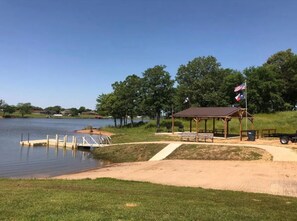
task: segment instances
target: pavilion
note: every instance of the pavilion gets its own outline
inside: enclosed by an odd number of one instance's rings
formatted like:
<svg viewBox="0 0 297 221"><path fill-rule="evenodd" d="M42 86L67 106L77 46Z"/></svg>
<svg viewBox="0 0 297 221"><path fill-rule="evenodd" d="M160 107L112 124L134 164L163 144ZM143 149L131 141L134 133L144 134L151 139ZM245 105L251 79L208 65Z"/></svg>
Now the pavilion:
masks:
<svg viewBox="0 0 297 221"><path fill-rule="evenodd" d="M179 112L172 115L172 126L174 123L174 118L183 118L190 119L190 131L192 131L192 120L196 121L196 133L200 132L199 129L199 122L204 121L204 132L208 132L215 133L217 132L215 122L217 120L222 120L224 124L224 128L222 132L223 132L224 138L227 138L229 134L229 122L234 118L239 120L239 133L241 137L241 135L243 118L247 118L252 123L252 127L254 127L253 120L253 116L246 111L246 109L235 107L192 107ZM213 123L212 125L212 129L210 130L207 129L207 121L211 119ZM174 134L174 125L171 130Z"/></svg>

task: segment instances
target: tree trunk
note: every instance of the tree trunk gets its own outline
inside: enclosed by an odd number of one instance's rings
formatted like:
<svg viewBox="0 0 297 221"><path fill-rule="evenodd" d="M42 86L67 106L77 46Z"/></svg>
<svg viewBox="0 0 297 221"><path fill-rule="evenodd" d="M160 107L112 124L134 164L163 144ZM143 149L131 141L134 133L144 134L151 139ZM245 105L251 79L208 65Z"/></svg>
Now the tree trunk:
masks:
<svg viewBox="0 0 297 221"><path fill-rule="evenodd" d="M134 123L133 120L133 116L131 114L130 118L131 122L131 126L132 128Z"/></svg>
<svg viewBox="0 0 297 221"><path fill-rule="evenodd" d="M115 117L114 119L114 124L116 128L117 126L117 122Z"/></svg>
<svg viewBox="0 0 297 221"><path fill-rule="evenodd" d="M159 110L157 113L157 128L160 128L160 114L161 114Z"/></svg>
<svg viewBox="0 0 297 221"><path fill-rule="evenodd" d="M123 125L123 117L120 117L120 127L124 126Z"/></svg>

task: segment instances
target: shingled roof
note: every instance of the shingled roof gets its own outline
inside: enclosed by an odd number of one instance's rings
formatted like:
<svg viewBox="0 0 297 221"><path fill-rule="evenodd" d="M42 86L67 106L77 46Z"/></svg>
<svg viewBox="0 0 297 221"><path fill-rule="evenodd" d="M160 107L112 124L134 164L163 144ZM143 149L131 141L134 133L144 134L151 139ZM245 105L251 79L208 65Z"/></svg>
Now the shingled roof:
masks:
<svg viewBox="0 0 297 221"><path fill-rule="evenodd" d="M192 107L174 114L174 117L195 118L193 117L201 118L205 118L224 117L240 117L240 113L244 112L243 116L245 117L246 115L245 110L240 108L234 107ZM248 113L248 117L252 117L252 115Z"/></svg>

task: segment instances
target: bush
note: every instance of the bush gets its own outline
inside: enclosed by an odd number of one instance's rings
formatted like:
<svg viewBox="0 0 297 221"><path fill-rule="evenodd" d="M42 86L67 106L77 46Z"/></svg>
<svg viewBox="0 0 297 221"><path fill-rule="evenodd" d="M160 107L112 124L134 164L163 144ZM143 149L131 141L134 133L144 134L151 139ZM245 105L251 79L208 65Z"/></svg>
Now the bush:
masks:
<svg viewBox="0 0 297 221"><path fill-rule="evenodd" d="M152 122L146 123L148 124L144 127L147 129L151 128L155 128L156 127L156 123L151 121Z"/></svg>

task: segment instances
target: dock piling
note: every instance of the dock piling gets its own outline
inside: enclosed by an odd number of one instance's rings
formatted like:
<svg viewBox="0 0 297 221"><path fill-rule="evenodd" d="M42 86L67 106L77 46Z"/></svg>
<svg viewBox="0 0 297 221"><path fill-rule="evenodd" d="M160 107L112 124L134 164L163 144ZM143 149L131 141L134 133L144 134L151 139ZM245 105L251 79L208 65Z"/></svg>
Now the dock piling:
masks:
<svg viewBox="0 0 297 221"><path fill-rule="evenodd" d="M59 144L59 136L60 135L56 134L56 144L57 148Z"/></svg>
<svg viewBox="0 0 297 221"><path fill-rule="evenodd" d="M49 135L47 135L47 146L49 146Z"/></svg>
<svg viewBox="0 0 297 221"><path fill-rule="evenodd" d="M64 137L64 142L63 147L66 148L66 145L68 138L66 134Z"/></svg>

